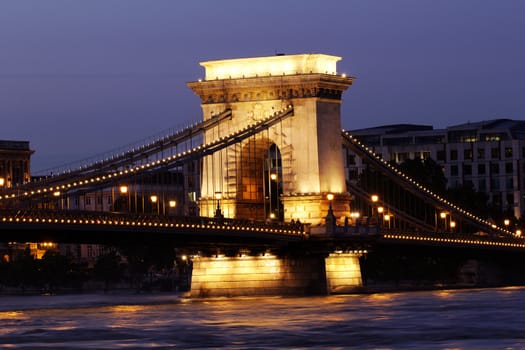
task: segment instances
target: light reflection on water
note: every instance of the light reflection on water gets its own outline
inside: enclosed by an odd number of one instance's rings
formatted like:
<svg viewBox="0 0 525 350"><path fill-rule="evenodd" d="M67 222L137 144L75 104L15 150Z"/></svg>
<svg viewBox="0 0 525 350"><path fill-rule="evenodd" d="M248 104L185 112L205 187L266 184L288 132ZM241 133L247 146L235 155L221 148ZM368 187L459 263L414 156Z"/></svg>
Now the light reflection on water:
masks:
<svg viewBox="0 0 525 350"><path fill-rule="evenodd" d="M182 348L328 348L375 349L525 349L525 288L502 288L500 289L441 291L294 298L286 297L246 298L186 299L179 295L79 295L16 297L0 297L0 348L29 349L47 349Z"/></svg>

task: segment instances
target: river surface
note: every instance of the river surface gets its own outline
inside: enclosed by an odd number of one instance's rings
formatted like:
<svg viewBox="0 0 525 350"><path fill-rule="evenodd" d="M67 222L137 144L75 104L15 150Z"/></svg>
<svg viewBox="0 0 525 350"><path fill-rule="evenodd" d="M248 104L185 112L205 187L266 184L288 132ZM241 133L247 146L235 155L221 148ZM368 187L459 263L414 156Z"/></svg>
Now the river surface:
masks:
<svg viewBox="0 0 525 350"><path fill-rule="evenodd" d="M525 349L525 288L485 289L414 292L316 297L265 297L241 298L190 299L178 294L93 294L38 296L0 296L0 348L19 349L131 349L208 348L253 349L283 348L368 349Z"/></svg>

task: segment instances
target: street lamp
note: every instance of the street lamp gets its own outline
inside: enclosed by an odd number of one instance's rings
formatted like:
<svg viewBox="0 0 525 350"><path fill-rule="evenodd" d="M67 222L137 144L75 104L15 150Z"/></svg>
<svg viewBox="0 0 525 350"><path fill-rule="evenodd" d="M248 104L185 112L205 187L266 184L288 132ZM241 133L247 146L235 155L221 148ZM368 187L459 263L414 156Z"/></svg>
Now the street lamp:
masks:
<svg viewBox="0 0 525 350"><path fill-rule="evenodd" d="M157 195L151 195L150 198L151 201L155 206L156 204L157 214L159 214L158 197Z"/></svg>
<svg viewBox="0 0 525 350"><path fill-rule="evenodd" d="M126 205L128 211L131 211L131 200L129 192L129 187L126 185L122 185L119 187L119 191L121 195L127 195Z"/></svg>
<svg viewBox="0 0 525 350"><path fill-rule="evenodd" d="M523 232L519 229L516 230L516 235L517 237L521 237L522 233Z"/></svg>
<svg viewBox="0 0 525 350"><path fill-rule="evenodd" d="M222 193L220 192L215 192L215 198L217 201L217 205L215 213L215 217L217 218L221 218L223 217L220 206L220 201L222 198Z"/></svg>
<svg viewBox="0 0 525 350"><path fill-rule="evenodd" d="M329 208L328 213L325 219L326 223L326 229L327 233L334 233L335 231L336 222L332 207L332 202L334 198L334 196L332 193L328 193L326 198L329 202Z"/></svg>
<svg viewBox="0 0 525 350"><path fill-rule="evenodd" d="M510 220L509 219L505 219L504 221L504 225L507 229L510 224Z"/></svg>
<svg viewBox="0 0 525 350"><path fill-rule="evenodd" d="M441 212L440 213L440 218L444 220L444 231L448 230L447 229L447 225L446 220L447 216L447 212L443 211Z"/></svg>
<svg viewBox="0 0 525 350"><path fill-rule="evenodd" d="M392 215L390 214L385 214L383 218L386 222L387 224L387 226L390 230L391 226L391 221Z"/></svg>
<svg viewBox="0 0 525 350"><path fill-rule="evenodd" d="M454 221L450 221L450 227L452 231L454 230L456 226L456 222Z"/></svg>
<svg viewBox="0 0 525 350"><path fill-rule="evenodd" d="M332 212L332 202L334 198L334 195L332 193L328 193L327 195L327 199L329 202L329 212Z"/></svg>
<svg viewBox="0 0 525 350"><path fill-rule="evenodd" d="M2 177L0 177L0 187L3 187L5 184L5 179Z"/></svg>

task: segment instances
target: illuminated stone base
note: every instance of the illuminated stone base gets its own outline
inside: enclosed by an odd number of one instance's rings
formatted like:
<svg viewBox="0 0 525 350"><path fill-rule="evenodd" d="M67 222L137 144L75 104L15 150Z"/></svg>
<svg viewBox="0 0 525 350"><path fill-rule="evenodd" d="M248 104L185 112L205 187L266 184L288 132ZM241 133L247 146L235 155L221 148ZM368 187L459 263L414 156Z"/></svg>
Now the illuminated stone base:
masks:
<svg viewBox="0 0 525 350"><path fill-rule="evenodd" d="M362 280L359 259L359 254L351 253L347 253L343 254L331 254L325 258L326 280L328 294L349 293L354 292L362 286Z"/></svg>
<svg viewBox="0 0 525 350"><path fill-rule="evenodd" d="M198 297L237 296L266 295L297 295L324 294L326 286L322 258L303 258L299 259L281 258L266 254L265 256L223 257L199 257L193 260L193 265L191 287L191 297Z"/></svg>
<svg viewBox="0 0 525 350"><path fill-rule="evenodd" d="M299 220L303 223L308 223L314 225L325 224L325 219L329 209L329 202L326 198L326 194L305 195L300 194L298 195L285 195L281 197L285 210L284 222L289 222L292 220ZM350 194L334 194L335 196L332 204L333 212L338 223L342 225L345 217L350 217L350 209L349 205L350 201Z"/></svg>

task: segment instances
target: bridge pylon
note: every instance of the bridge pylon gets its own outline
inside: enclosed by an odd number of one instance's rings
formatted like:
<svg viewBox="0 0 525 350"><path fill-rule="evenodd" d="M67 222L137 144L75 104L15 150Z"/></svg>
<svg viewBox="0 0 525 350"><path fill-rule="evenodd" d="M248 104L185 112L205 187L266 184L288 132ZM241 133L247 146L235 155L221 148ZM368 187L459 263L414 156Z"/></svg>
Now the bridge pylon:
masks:
<svg viewBox="0 0 525 350"><path fill-rule="evenodd" d="M346 189L342 149L340 111L343 92L353 83L353 78L337 74L336 64L340 57L322 54L297 54L200 62L205 69L205 78L187 85L200 97L204 120L210 119L226 110L231 110L231 117L211 124L204 134L204 143L226 137L231 133L271 115L276 115L287 109L293 109L293 115L287 114L277 123L273 123L264 131L248 139L210 155L202 159L200 211L203 216L214 216L219 207L224 217L284 221L299 220L304 223L323 224L331 204L336 218L348 217L350 196ZM328 193L335 194L330 204L326 197Z"/></svg>

